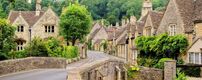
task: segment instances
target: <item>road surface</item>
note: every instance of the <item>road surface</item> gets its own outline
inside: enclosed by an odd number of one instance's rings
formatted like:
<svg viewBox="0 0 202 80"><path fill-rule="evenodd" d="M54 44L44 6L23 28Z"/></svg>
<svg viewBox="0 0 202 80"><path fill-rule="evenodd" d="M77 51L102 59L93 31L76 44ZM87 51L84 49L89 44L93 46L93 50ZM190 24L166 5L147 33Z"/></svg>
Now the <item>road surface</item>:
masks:
<svg viewBox="0 0 202 80"><path fill-rule="evenodd" d="M97 63L97 62L105 60L112 58L116 58L116 57L105 54L103 52L89 51L88 52L88 58L86 59L81 60L77 62L70 64L67 65L66 69L42 69L27 71L15 73L6 75L0 76L0 80L66 80L66 76L67 76L69 70L77 70L87 67L85 66L90 66Z"/></svg>
<svg viewBox="0 0 202 80"><path fill-rule="evenodd" d="M66 80L66 77L67 73L65 69L40 69L36 70L33 70L22 72L15 73L2 76L1 78L0 76L0 80Z"/></svg>

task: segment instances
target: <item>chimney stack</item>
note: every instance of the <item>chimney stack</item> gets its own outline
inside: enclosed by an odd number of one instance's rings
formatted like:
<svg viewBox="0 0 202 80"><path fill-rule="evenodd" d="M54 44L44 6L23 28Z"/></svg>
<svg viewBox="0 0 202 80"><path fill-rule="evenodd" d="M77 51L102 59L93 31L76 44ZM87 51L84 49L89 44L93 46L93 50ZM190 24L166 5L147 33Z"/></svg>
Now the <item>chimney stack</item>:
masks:
<svg viewBox="0 0 202 80"><path fill-rule="evenodd" d="M41 0L36 0L36 16L39 16L40 15L41 7Z"/></svg>

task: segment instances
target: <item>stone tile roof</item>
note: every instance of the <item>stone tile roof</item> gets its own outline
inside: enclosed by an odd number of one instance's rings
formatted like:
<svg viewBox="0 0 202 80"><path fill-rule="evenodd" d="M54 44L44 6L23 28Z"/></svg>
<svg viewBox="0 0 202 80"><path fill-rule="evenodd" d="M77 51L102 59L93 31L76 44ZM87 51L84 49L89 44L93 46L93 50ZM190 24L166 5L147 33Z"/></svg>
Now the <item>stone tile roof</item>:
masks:
<svg viewBox="0 0 202 80"><path fill-rule="evenodd" d="M95 41L95 44L100 44L103 40L104 39L99 39Z"/></svg>
<svg viewBox="0 0 202 80"><path fill-rule="evenodd" d="M41 11L39 16L37 16L35 15L35 11L11 11L8 20L9 18L9 20L12 24L20 14L22 17L23 17L30 27L31 27L43 16L45 12L43 11Z"/></svg>
<svg viewBox="0 0 202 80"><path fill-rule="evenodd" d="M159 27L161 20L163 16L163 13L162 12L150 11L149 14L150 14L152 23L155 29L156 28L157 29Z"/></svg>
<svg viewBox="0 0 202 80"><path fill-rule="evenodd" d="M94 38L97 33L97 31L98 33L101 28L100 28L98 29L97 29L93 32L91 33L89 38L90 40Z"/></svg>
<svg viewBox="0 0 202 80"><path fill-rule="evenodd" d="M149 14L146 15L140 19L136 22L136 28L139 34L143 34L143 29L145 25L148 15Z"/></svg>
<svg viewBox="0 0 202 80"><path fill-rule="evenodd" d="M199 40L201 40L202 42L202 36L195 38L195 40L193 42L187 49L188 50Z"/></svg>
<svg viewBox="0 0 202 80"><path fill-rule="evenodd" d="M128 28L126 27L122 27L124 28L119 28L118 30L118 28L114 31L111 33L109 33L108 37L109 35L108 40L118 39L116 38L120 37L120 35Z"/></svg>
<svg viewBox="0 0 202 80"><path fill-rule="evenodd" d="M123 35L119 41L117 41L117 44L125 44L127 39L126 36L127 38L127 34L123 34L124 36Z"/></svg>
<svg viewBox="0 0 202 80"><path fill-rule="evenodd" d="M143 35L141 34L143 34L143 30L145 23L143 22L137 22L136 25L138 33L139 34Z"/></svg>
<svg viewBox="0 0 202 80"><path fill-rule="evenodd" d="M196 5L194 6L195 8L194 12L195 16L194 20L196 21L200 21L201 23L202 19L202 0L196 0L194 4Z"/></svg>
<svg viewBox="0 0 202 80"><path fill-rule="evenodd" d="M175 0L178 8L178 10L182 18L182 20L184 24L185 33L186 32L191 32L193 29L193 25L194 25L193 21L194 7L194 0Z"/></svg>

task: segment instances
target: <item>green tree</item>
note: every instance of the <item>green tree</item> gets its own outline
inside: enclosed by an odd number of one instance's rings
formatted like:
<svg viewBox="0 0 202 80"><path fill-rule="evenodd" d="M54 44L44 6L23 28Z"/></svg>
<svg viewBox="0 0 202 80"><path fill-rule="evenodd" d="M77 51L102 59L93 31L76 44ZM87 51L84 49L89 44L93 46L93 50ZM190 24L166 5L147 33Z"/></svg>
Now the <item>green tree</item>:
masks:
<svg viewBox="0 0 202 80"><path fill-rule="evenodd" d="M0 18L6 18L7 15L6 14L3 10L3 9L0 5Z"/></svg>
<svg viewBox="0 0 202 80"><path fill-rule="evenodd" d="M0 19L0 60L8 59L8 54L11 50L15 49L16 43L15 45L14 38L15 27L11 26L6 20L7 19Z"/></svg>
<svg viewBox="0 0 202 80"><path fill-rule="evenodd" d="M89 33L91 25L92 25L92 21L91 16L87 9L83 6L79 4L75 3L77 4L73 4L64 9L60 17L60 31L63 36L64 36L67 41L72 43L72 45L75 45L76 40L80 40L82 39Z"/></svg>
<svg viewBox="0 0 202 80"><path fill-rule="evenodd" d="M161 8L164 7L165 8L168 3L169 0L154 0L152 1L154 10L159 9L160 6Z"/></svg>
<svg viewBox="0 0 202 80"><path fill-rule="evenodd" d="M15 0L14 4L13 2L14 10L19 11L28 11L32 10L32 5L31 4L26 2L26 0Z"/></svg>

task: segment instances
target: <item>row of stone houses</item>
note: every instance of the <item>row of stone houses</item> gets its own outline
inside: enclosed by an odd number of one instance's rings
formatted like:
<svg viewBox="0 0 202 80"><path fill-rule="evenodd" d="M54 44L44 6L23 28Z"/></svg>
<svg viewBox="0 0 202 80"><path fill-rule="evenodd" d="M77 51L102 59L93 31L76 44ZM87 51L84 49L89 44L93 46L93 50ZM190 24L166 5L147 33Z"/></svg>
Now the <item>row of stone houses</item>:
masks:
<svg viewBox="0 0 202 80"><path fill-rule="evenodd" d="M122 20L120 27L118 24L115 26L103 27L105 26L98 24L100 23L95 23L90 35L88 36L91 36L89 40L92 40L92 44L97 48L94 50L100 50L99 44L101 44L103 40L107 40L109 45L108 44L109 51L114 51L114 54L113 52L109 52L109 53L113 53L113 55L124 58L128 61L133 62L137 59L137 52L138 52L134 44L134 39L139 36L153 36L158 35L163 33L167 33L171 36L177 35L178 34L182 34L186 35L190 45L187 51L187 53L185 57L184 55L184 59L186 63L192 63L201 64L202 62L202 43L201 39L202 33L202 0L170 0L166 7L165 11L161 12L153 11L152 6L152 1L150 0L144 0L142 10L141 18L138 21L133 15L130 19Z"/></svg>
<svg viewBox="0 0 202 80"><path fill-rule="evenodd" d="M59 29L58 26L59 19L56 13L50 8L49 8L45 11L41 10L41 0L36 0L36 10L34 11L10 11L8 18L8 21L14 26L16 26L15 36L17 44L17 46L16 50L23 50L27 43L28 44L35 36L39 37L43 39L50 37L57 37L59 33Z"/></svg>

